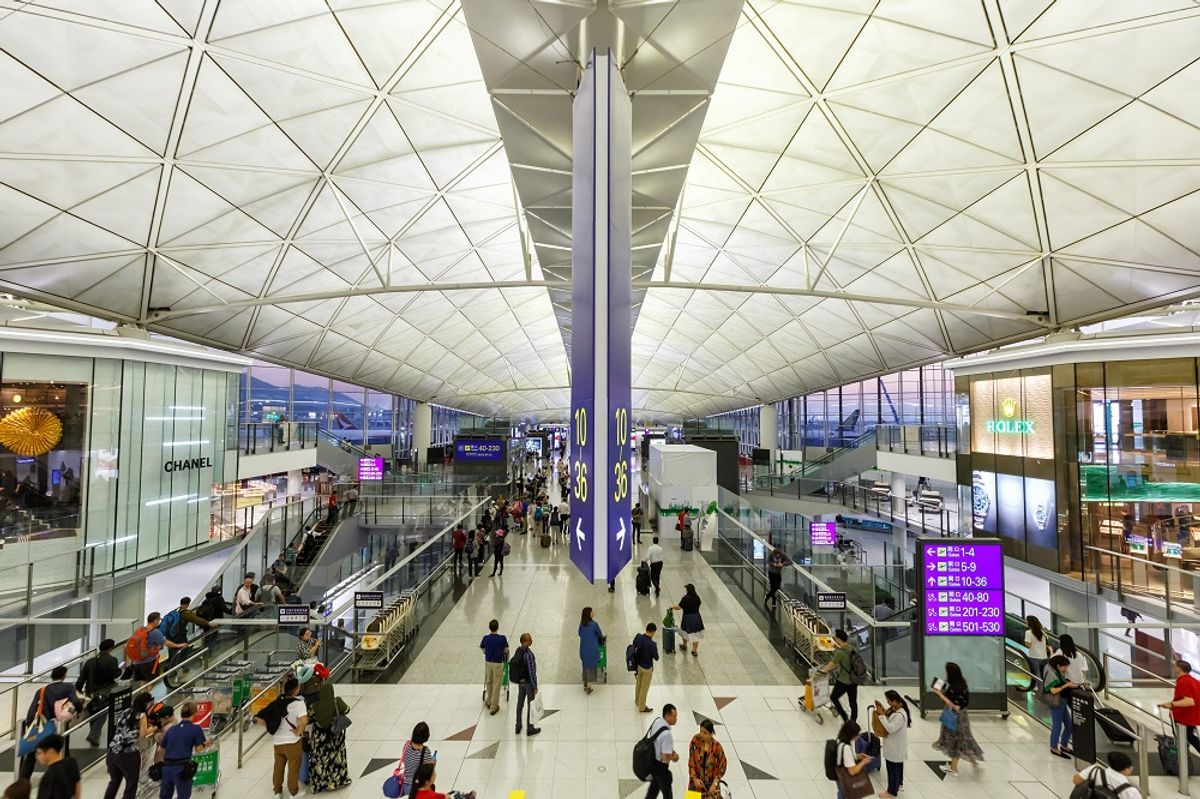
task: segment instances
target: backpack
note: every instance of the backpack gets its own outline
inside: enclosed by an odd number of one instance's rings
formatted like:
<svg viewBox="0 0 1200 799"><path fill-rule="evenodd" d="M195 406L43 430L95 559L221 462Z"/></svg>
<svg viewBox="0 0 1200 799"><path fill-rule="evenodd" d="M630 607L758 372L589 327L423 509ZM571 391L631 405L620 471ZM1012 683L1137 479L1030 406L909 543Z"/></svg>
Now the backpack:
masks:
<svg viewBox="0 0 1200 799"><path fill-rule="evenodd" d="M868 674L865 662L857 650L852 648L850 652L850 677L852 682L857 685L862 685L868 683Z"/></svg>
<svg viewBox="0 0 1200 799"><path fill-rule="evenodd" d="M537 521L541 521L543 518L543 510L541 506L536 506L534 513L534 519Z"/></svg>
<svg viewBox="0 0 1200 799"><path fill-rule="evenodd" d="M171 641L178 643L175 639L180 630L181 620L181 614L179 608L171 611L163 617L160 627L166 638Z"/></svg>
<svg viewBox="0 0 1200 799"><path fill-rule="evenodd" d="M518 684L522 682L527 681L528 677L524 655L525 651L525 647L518 647L515 653L509 661L509 674L510 682Z"/></svg>
<svg viewBox="0 0 1200 799"><path fill-rule="evenodd" d="M149 646L148 641L149 627L141 627L125 642L125 655L127 664L131 665L139 661L147 661L158 656L161 646L155 647Z"/></svg>
<svg viewBox="0 0 1200 799"><path fill-rule="evenodd" d="M663 726L650 737L649 730L647 734L634 745L632 761L633 771L636 777L643 782L648 781L654 772L657 760L655 749L655 742L658 736L669 729L669 726Z"/></svg>
<svg viewBox="0 0 1200 799"><path fill-rule="evenodd" d="M255 718L262 719L268 732L273 735L277 732L281 723L286 719L287 709L294 697L284 696L279 696L266 705L262 710L255 714Z"/></svg>
<svg viewBox="0 0 1200 799"><path fill-rule="evenodd" d="M831 781L837 781L838 754L839 742L835 739L828 739L825 743L824 755L823 759L826 778Z"/></svg>
<svg viewBox="0 0 1200 799"><path fill-rule="evenodd" d="M626 667L628 672L637 672L637 664L638 638L639 637L635 636L634 641L627 646L625 653Z"/></svg>
<svg viewBox="0 0 1200 799"><path fill-rule="evenodd" d="M1110 787L1107 782L1107 773L1105 768L1097 766L1086 782L1076 785L1070 795L1070 799L1119 799L1120 794L1127 788L1133 787L1128 782L1123 785L1115 787ZM1097 784L1097 775L1099 775L1100 782Z"/></svg>

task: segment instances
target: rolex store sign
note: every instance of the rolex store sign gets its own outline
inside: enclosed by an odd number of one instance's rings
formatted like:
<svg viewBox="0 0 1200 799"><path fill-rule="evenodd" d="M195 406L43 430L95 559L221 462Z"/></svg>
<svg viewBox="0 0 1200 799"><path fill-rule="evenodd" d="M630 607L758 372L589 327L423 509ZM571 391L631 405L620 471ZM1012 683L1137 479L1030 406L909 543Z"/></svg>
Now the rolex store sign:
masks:
<svg viewBox="0 0 1200 799"><path fill-rule="evenodd" d="M1048 459L1053 457L1052 398L1050 374L992 379L972 379L970 390L971 404L972 448L974 452L1029 458Z"/></svg>

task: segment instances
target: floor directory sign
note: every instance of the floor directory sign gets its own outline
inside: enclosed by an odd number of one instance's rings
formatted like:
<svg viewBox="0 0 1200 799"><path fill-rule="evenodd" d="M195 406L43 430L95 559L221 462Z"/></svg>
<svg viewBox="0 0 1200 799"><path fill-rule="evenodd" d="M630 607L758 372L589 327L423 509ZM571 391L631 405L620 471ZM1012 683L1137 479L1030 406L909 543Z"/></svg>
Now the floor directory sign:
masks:
<svg viewBox="0 0 1200 799"><path fill-rule="evenodd" d="M999 542L988 542L971 539L921 540L923 596L921 617L925 635L978 635L995 636L1004 634L1004 571L1002 547Z"/></svg>
<svg viewBox="0 0 1200 799"><path fill-rule="evenodd" d="M832 521L812 521L809 525L811 541L812 547L825 546L832 547L836 545L837 541L837 532L836 523Z"/></svg>
<svg viewBox="0 0 1200 799"><path fill-rule="evenodd" d="M573 110L572 307L570 472L572 492L568 537L573 562L589 580L613 579L632 557L630 446L632 286L631 101L611 55L593 55L575 97Z"/></svg>

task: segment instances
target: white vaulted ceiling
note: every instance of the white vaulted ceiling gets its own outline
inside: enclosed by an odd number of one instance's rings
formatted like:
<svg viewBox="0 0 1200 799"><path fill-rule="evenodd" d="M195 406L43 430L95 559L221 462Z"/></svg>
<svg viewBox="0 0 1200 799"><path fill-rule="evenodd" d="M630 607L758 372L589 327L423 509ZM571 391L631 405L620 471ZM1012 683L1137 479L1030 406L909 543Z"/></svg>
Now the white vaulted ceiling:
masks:
<svg viewBox="0 0 1200 799"><path fill-rule="evenodd" d="M527 163L516 186L509 156L533 162L541 139L517 140L542 104L513 90L502 126L477 51L481 41L505 48L487 59L496 76L544 69L555 42L595 5L587 0L524 0L530 13L466 14L455 0L0 0L0 289L421 399L480 411L561 417L567 403L568 363L551 296L561 296L565 269L538 265L549 213L537 180L563 177ZM1200 294L1200 6L1188 0L745 0L731 41L688 7L714 10L714 0L606 0L616 18L662 21L623 29L639 41L628 75L651 69L669 52L699 75L714 69L714 40L728 51L688 152L658 151L636 184L686 172L686 179L651 195L674 202L642 229L663 242L645 241L644 296L633 336L635 407L673 414L702 414L782 397ZM545 82L546 109L563 109L571 87Z"/></svg>

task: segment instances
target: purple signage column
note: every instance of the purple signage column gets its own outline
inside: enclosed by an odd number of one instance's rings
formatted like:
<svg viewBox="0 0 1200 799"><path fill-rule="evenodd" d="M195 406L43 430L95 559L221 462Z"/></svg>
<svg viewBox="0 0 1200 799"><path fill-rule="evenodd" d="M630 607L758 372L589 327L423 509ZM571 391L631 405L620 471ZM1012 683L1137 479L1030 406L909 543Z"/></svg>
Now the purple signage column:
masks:
<svg viewBox="0 0 1200 799"><path fill-rule="evenodd" d="M631 101L611 55L593 54L576 95L573 108L572 321L571 382L571 482L573 489L569 536L572 560L588 579L613 579L632 557L629 455L631 388L630 356L632 319L631 254Z"/></svg>

